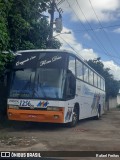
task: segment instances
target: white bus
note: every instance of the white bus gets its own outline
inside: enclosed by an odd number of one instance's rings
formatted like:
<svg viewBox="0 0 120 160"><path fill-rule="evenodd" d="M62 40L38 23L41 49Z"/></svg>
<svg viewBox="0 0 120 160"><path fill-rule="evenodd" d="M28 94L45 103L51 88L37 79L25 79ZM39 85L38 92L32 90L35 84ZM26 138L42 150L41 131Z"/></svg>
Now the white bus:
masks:
<svg viewBox="0 0 120 160"><path fill-rule="evenodd" d="M105 79L94 70L80 57L74 53L64 50L26 50L24 51L19 51L17 52L11 75L9 96L7 101L8 105L7 113L9 120L24 121L46 122L53 123L69 123L70 126L74 126L77 124L78 120L91 117L96 117L98 120L104 111L105 101Z"/></svg>

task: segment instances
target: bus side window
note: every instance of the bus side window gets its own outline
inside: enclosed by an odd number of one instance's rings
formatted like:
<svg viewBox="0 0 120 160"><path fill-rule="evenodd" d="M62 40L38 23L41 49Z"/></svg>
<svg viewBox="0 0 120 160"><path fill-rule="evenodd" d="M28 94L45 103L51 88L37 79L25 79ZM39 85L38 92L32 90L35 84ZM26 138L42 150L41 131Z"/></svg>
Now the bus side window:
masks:
<svg viewBox="0 0 120 160"><path fill-rule="evenodd" d="M92 86L94 84L93 80L94 76L93 77L93 72L90 68L89 71L89 82Z"/></svg>
<svg viewBox="0 0 120 160"><path fill-rule="evenodd" d="M103 79L101 77L101 89L105 91L105 83Z"/></svg>
<svg viewBox="0 0 120 160"><path fill-rule="evenodd" d="M98 75L98 88L100 88L100 77Z"/></svg>
<svg viewBox="0 0 120 160"><path fill-rule="evenodd" d="M87 66L85 64L84 67L84 81L88 83L89 81L89 71Z"/></svg>
<svg viewBox="0 0 120 160"><path fill-rule="evenodd" d="M83 79L83 65L81 61L77 60L76 61L76 70L77 78L81 79L82 81Z"/></svg>
<svg viewBox="0 0 120 160"><path fill-rule="evenodd" d="M94 86L97 87L98 87L98 77L96 73L94 73Z"/></svg>

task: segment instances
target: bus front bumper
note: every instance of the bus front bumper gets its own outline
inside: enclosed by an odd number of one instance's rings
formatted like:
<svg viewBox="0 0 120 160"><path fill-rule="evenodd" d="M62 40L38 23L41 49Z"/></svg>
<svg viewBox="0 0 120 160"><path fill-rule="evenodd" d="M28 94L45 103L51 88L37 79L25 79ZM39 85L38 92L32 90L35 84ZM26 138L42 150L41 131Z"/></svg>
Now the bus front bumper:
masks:
<svg viewBox="0 0 120 160"><path fill-rule="evenodd" d="M8 115L8 119L11 120L22 121L41 122L59 123L64 123L64 111L48 111L32 110L22 110L12 109L8 109L7 113Z"/></svg>

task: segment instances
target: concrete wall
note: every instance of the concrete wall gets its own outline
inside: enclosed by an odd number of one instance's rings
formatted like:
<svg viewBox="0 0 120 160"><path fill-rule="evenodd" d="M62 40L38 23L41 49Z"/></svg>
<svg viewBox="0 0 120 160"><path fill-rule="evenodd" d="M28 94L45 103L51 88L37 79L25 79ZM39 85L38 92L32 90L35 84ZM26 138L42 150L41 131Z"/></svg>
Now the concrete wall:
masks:
<svg viewBox="0 0 120 160"><path fill-rule="evenodd" d="M117 98L117 103L120 104L120 95L118 95Z"/></svg>
<svg viewBox="0 0 120 160"><path fill-rule="evenodd" d="M114 108L116 108L117 104L117 98L110 98L109 101L109 109Z"/></svg>

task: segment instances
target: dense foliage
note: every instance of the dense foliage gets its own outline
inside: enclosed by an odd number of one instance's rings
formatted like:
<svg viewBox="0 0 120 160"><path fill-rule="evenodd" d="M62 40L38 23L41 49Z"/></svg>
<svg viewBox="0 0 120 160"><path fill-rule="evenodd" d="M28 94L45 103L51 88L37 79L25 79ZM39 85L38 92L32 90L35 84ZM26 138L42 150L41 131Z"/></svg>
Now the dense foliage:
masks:
<svg viewBox="0 0 120 160"><path fill-rule="evenodd" d="M3 51L12 51L28 49L43 49L48 48L49 43L48 40L49 36L50 26L46 17L42 15L42 11L43 12L50 8L48 7L50 6L49 2L51 2L48 0L0 0L0 73L7 66L6 64L11 61L11 54L2 54ZM60 43L57 39L52 39L52 44L51 48L59 48L61 44Z"/></svg>
<svg viewBox="0 0 120 160"><path fill-rule="evenodd" d="M12 55L9 51L8 54L5 54L2 52L7 50L8 52L10 48L9 47L9 40L10 40L8 28L8 23L7 19L8 15L8 12L10 8L10 3L6 1L0 0L0 77L5 73L3 72L7 66L7 63L8 65L10 61L11 62L13 56Z"/></svg>
<svg viewBox="0 0 120 160"><path fill-rule="evenodd" d="M104 77L105 81L106 95L106 99L108 99L110 97L116 97L118 93L119 89L120 81L115 80L112 74L111 75L109 71L111 70L108 68L104 68L104 66L100 59L101 58L98 58L94 60L90 60L89 59L88 64L101 75Z"/></svg>

